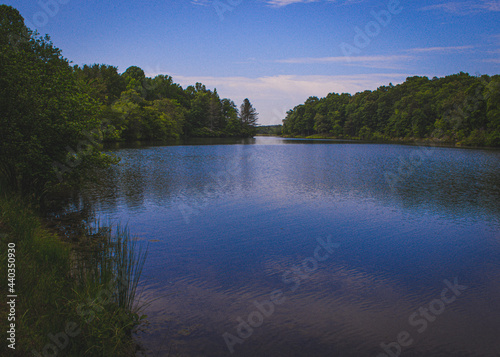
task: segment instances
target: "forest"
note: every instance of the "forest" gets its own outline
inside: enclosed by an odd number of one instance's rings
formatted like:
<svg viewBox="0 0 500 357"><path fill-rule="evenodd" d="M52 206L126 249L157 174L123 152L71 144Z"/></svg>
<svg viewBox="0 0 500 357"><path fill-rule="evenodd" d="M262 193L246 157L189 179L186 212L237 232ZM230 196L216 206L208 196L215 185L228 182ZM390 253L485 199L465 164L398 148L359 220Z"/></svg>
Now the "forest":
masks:
<svg viewBox="0 0 500 357"><path fill-rule="evenodd" d="M239 110L232 100L220 97L216 89L212 91L202 84L197 83L184 89L168 75L158 75L153 78L147 77L142 69L136 66L131 66L123 73L119 75L117 67L101 64L73 66L74 75L90 90L91 97L101 105L100 118L105 125L104 141L135 141L139 140L156 141L184 137L252 137L255 133L257 114L249 100L245 99Z"/></svg>
<svg viewBox="0 0 500 357"><path fill-rule="evenodd" d="M474 76L462 72L442 78L409 77L403 84L382 86L372 92L368 90L354 95L331 93L324 98L310 97L304 103L287 112L287 116L283 121L283 135L291 137L305 136L310 137L325 137L385 141L411 141L418 140L451 143L461 146L500 146L500 75L490 76L486 75Z"/></svg>

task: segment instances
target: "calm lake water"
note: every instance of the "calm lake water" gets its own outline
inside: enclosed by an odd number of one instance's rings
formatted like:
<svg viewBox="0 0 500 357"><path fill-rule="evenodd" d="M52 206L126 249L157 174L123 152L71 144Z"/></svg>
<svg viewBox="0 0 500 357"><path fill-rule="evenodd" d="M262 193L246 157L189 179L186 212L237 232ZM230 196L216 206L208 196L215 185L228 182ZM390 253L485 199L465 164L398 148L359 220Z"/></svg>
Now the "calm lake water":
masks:
<svg viewBox="0 0 500 357"><path fill-rule="evenodd" d="M136 336L146 350L139 355L156 356L379 356L500 356L500 151L305 140L259 137L255 139L202 141L181 145L113 149L122 160L119 166L110 170L100 184L83 192L101 219L126 224L142 244L149 243L149 253L141 281L142 299L150 303L145 310L150 324Z"/></svg>

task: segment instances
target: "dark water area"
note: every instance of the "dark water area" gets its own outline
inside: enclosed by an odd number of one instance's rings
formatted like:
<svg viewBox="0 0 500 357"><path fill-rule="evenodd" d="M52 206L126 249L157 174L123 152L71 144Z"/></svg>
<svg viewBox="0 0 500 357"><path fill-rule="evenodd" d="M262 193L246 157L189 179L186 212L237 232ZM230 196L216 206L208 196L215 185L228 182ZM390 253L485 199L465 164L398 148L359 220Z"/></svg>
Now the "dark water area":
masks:
<svg viewBox="0 0 500 357"><path fill-rule="evenodd" d="M125 223L141 244L149 244L149 252L140 287L149 324L135 336L145 349L137 355L150 356L398 356L500 356L500 151L317 140L305 140L259 137L255 139L194 141L161 146L134 146L109 149L121 158L121 164L107 171L99 181L82 192L82 200L89 203L100 220Z"/></svg>

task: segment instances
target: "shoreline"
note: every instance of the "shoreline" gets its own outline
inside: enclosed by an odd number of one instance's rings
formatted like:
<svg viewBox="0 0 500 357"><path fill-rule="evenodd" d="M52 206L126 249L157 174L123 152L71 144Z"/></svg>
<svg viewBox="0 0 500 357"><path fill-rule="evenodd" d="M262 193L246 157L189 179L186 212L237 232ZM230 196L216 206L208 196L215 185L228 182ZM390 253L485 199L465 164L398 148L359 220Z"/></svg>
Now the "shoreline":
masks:
<svg viewBox="0 0 500 357"><path fill-rule="evenodd" d="M127 231L118 227L98 227L91 231L78 232L76 237L66 236L72 231L63 225L55 225L25 199L15 196L1 195L0 200L0 243L6 247L15 246L15 275L12 289L17 298L13 320L2 319L2 326L6 331L14 324L15 350L5 344L0 350L0 354L5 355L14 351L23 355L41 355L50 350L62 355L80 355L80 351L92 351L95 355L123 356L133 356L139 347L132 331L143 322L144 316L139 316L140 308L128 303L135 298L132 284L137 276L124 275L125 281L113 273L114 269L126 271L129 266L140 266L142 257L140 249L135 248ZM126 255L132 258L133 262L126 262L127 257L113 265L110 258L117 253L113 249L114 244L121 245ZM6 277L7 257L7 248L0 258L1 263L0 273ZM7 316L7 304L0 311Z"/></svg>
<svg viewBox="0 0 500 357"><path fill-rule="evenodd" d="M354 138L344 137L334 137L315 134L316 135L303 136L283 135L278 137L293 139L323 140L334 140L358 143L368 143L391 144L404 144L408 145L431 146L471 149L500 149L500 147L496 146L466 145L459 142L442 140L435 138L395 138L391 139L387 138L376 140L378 139L364 139L353 137Z"/></svg>

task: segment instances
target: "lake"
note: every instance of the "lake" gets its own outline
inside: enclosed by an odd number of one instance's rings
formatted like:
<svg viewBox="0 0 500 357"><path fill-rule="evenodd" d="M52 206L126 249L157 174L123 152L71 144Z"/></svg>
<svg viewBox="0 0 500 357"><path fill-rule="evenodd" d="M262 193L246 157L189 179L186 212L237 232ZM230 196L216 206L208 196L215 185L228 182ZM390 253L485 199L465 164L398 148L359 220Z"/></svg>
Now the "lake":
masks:
<svg viewBox="0 0 500 357"><path fill-rule="evenodd" d="M344 357L443 356L500 356L500 151L402 145L259 137L245 140L200 140L176 145L124 147L111 150L121 158L120 165L108 171L99 183L82 192L100 219L125 224L141 244L149 244L149 251L141 282L141 301L149 302L145 309L149 323L136 337L145 349L138 356L340 356Z"/></svg>

